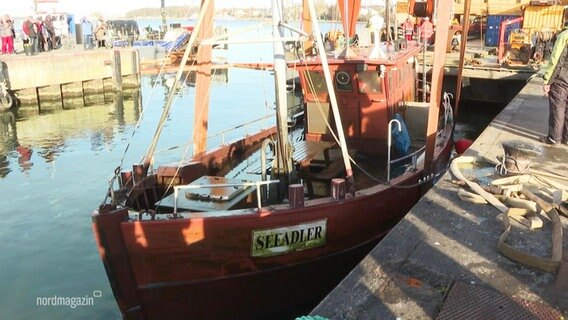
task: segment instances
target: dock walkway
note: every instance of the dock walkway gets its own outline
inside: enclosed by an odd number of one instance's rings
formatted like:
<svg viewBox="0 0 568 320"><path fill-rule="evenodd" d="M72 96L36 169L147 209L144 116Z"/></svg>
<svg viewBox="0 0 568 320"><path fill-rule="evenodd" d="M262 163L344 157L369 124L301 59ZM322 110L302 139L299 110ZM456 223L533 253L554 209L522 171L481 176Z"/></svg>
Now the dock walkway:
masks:
<svg viewBox="0 0 568 320"><path fill-rule="evenodd" d="M566 319L568 315L568 236L563 237L563 262L556 273L544 272L513 262L497 252L497 244L503 231L502 214L492 206L461 201L457 194L458 186L451 182L453 176L448 171L407 215L317 307L310 314L333 319ZM548 99L543 95L541 78L533 78L493 121L464 155L495 163L497 157L503 155L502 141L517 140L542 146L544 150L543 156L533 160L533 167L568 176L568 145L547 146L537 140L546 134L548 119ZM514 222L515 244L543 257L549 257L551 250L551 223L545 217L543 230L531 231ZM561 217L564 234L568 229L568 218Z"/></svg>

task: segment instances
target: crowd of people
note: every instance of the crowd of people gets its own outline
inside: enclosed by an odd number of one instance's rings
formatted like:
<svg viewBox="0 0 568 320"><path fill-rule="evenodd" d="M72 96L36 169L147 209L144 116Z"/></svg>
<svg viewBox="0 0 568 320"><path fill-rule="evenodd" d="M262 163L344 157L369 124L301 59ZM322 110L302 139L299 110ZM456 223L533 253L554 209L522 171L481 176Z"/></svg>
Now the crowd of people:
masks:
<svg viewBox="0 0 568 320"><path fill-rule="evenodd" d="M29 16L23 19L22 23L16 26L14 20L8 15L0 16L0 29L1 45L2 49L1 54L3 55L16 54L16 49L14 44L21 41L23 45L23 51L27 54L35 54L61 48L63 39L70 37L70 31L69 22L66 15L48 15Z"/></svg>
<svg viewBox="0 0 568 320"><path fill-rule="evenodd" d="M70 22L66 14L42 14L35 16L29 16L21 20L17 18L17 25L9 15L0 16L1 55L8 55L22 52L21 48L15 48L15 44L22 43L24 52L28 55L34 55L43 52L59 49L64 46L64 40L70 39L71 33ZM78 33L83 36L83 44L85 49L100 48L104 48L106 44L112 40L112 29L102 17L98 17L93 23L85 16L80 21L81 29Z"/></svg>
<svg viewBox="0 0 568 320"><path fill-rule="evenodd" d="M66 18L62 16L58 19L47 14L45 17L40 16L34 17L30 16L23 20L21 37L24 45L24 51L27 46L31 52L31 54L36 54L40 52L44 52L57 49L61 47L61 41L62 37L69 36L69 26Z"/></svg>
<svg viewBox="0 0 568 320"><path fill-rule="evenodd" d="M423 17L417 22L415 17L409 15L406 19L401 25L404 36L406 40L410 41L415 39L421 43L428 43L432 37L434 32L434 27L432 23L428 17Z"/></svg>

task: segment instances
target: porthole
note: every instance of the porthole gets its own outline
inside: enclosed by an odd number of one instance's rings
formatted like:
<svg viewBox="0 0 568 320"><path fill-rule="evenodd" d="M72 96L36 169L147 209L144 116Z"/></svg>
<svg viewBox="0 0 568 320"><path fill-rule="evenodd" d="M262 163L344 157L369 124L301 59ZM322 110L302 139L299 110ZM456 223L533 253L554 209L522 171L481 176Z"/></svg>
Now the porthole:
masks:
<svg viewBox="0 0 568 320"><path fill-rule="evenodd" d="M341 71L336 74L336 80L338 84L342 85L346 85L350 83L350 76L347 72L343 71Z"/></svg>

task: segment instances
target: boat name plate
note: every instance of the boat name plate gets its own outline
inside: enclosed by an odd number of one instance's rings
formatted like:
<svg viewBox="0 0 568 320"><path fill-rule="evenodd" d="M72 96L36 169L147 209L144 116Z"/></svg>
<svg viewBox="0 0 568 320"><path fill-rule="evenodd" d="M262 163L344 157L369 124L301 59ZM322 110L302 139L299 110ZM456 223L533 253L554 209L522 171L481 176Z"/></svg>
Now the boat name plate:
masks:
<svg viewBox="0 0 568 320"><path fill-rule="evenodd" d="M252 257L264 257L283 254L324 246L326 242L327 218L321 220L313 221L291 226L270 229L256 230L252 230Z"/></svg>

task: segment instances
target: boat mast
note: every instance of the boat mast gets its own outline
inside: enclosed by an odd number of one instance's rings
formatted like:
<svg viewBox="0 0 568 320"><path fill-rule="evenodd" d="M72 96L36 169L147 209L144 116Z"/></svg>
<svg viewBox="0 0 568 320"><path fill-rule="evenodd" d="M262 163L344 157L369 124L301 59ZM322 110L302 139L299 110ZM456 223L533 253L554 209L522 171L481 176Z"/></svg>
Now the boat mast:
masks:
<svg viewBox="0 0 568 320"><path fill-rule="evenodd" d="M360 11L361 4L360 0L338 0L337 3L342 19L342 23L343 29L345 36L345 44L346 46L338 56L338 57L343 58L347 58L355 56L355 54L352 49L350 41L355 35L357 19Z"/></svg>
<svg viewBox="0 0 568 320"><path fill-rule="evenodd" d="M314 35L316 39L316 43L320 57L323 71L328 91L333 114L335 120L337 133L346 171L346 177L349 187L354 191L354 185L353 172L350 161L342 123L337 101L327 59L323 43L322 35L319 26L313 0L305 0L308 2Z"/></svg>
<svg viewBox="0 0 568 320"><path fill-rule="evenodd" d="M292 154L288 139L288 127L287 123L288 115L288 111L286 89L286 68L284 44L282 41L273 41L274 68L275 93L276 103L276 117L278 132L278 141L276 151L276 160L273 166L272 174L280 178L282 185L287 185L291 180L290 176L292 167L291 158ZM272 0L273 32L274 37L278 37L280 39L284 38L284 29L280 22L283 20L283 6L281 0Z"/></svg>
<svg viewBox="0 0 568 320"><path fill-rule="evenodd" d="M467 41L467 37L469 29L469 20L470 14L471 0L465 0L464 5L464 11L462 25L462 30L460 48L460 55L457 80L456 89L454 113L457 117L461 98L461 92L463 75L463 71L465 60L465 52Z"/></svg>
<svg viewBox="0 0 568 320"><path fill-rule="evenodd" d="M438 0L436 9L437 15L437 20L434 51L433 58L431 82L431 93L430 97L427 130L427 135L424 168L424 175L426 176L432 173L434 168L432 167L437 135L440 104L442 97L442 83L447 46L447 42L450 19L450 10L452 6L451 0Z"/></svg>
<svg viewBox="0 0 568 320"><path fill-rule="evenodd" d="M308 34L312 34L312 27L308 5L306 0L302 2L301 24L300 28ZM307 37L303 44L304 51L304 55L307 56L313 55L314 51L314 41L311 37Z"/></svg>
<svg viewBox="0 0 568 320"><path fill-rule="evenodd" d="M187 62L190 53L196 41L197 36L202 26L206 12L205 8L209 7L209 3L211 2L211 12L213 6L212 4L213 0L203 0L201 6L200 13L197 21L189 40L183 56L180 63L180 66L177 72L172 86L172 90L170 91L159 122L148 150L144 159L143 160L144 167L148 168L151 162L160 136L170 111L180 80L182 76L183 70Z"/></svg>
<svg viewBox="0 0 568 320"><path fill-rule="evenodd" d="M209 111L211 73L212 44L201 44L199 48L196 59L197 63L195 94L194 124L193 135L194 148L193 153L194 157L198 156L206 152L207 144L208 119ZM213 1L202 0L200 10L204 12L204 19L202 28L198 31L192 31L198 33L197 37L200 42L213 36L213 22L214 6Z"/></svg>

